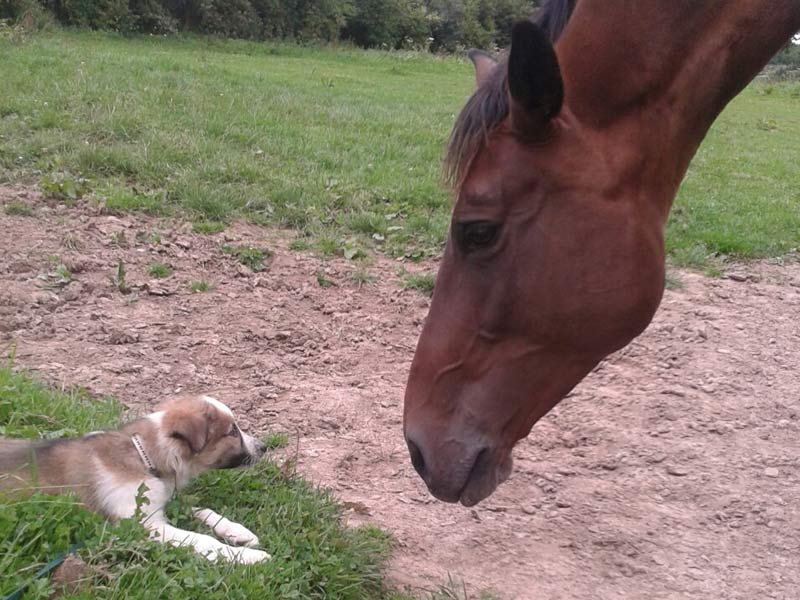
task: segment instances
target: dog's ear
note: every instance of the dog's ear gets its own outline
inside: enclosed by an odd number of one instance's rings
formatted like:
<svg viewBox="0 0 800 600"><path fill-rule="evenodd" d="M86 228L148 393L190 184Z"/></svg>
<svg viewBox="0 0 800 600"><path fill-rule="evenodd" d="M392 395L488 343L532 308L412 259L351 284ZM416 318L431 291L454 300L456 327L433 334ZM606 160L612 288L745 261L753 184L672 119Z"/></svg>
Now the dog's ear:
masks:
<svg viewBox="0 0 800 600"><path fill-rule="evenodd" d="M205 446L208 440L209 426L209 421L206 413L188 413L182 412L177 414L169 415L166 423L168 435L187 444L192 453L200 452Z"/></svg>

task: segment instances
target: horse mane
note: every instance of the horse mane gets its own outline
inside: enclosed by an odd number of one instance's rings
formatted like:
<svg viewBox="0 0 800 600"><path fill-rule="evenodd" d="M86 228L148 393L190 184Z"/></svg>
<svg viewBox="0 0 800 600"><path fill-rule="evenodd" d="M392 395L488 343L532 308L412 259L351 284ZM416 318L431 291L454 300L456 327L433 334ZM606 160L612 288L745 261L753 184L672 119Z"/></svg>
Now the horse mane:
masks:
<svg viewBox="0 0 800 600"><path fill-rule="evenodd" d="M509 108L507 89L507 65L505 57L469 99L461 111L455 123L449 139L444 161L445 178L457 188L461 183L467 167L493 128L506 118ZM544 4L530 20L544 30L553 43L559 38L568 21L577 0L545 0Z"/></svg>

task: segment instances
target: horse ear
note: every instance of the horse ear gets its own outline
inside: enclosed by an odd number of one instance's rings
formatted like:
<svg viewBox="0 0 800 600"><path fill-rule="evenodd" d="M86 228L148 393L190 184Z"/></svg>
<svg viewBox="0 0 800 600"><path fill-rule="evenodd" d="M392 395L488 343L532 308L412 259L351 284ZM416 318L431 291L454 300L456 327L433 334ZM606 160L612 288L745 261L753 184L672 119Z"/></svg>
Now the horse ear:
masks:
<svg viewBox="0 0 800 600"><path fill-rule="evenodd" d="M468 56L474 65L476 80L476 86L480 87L497 65L497 61L492 56L485 52L477 49L473 49L468 52Z"/></svg>
<svg viewBox="0 0 800 600"><path fill-rule="evenodd" d="M510 123L512 130L526 137L532 137L539 134L548 121L558 114L563 102L563 85L559 65L553 46L547 35L540 27L529 21L520 21L512 28L512 41L508 66L508 85L510 97Z"/></svg>

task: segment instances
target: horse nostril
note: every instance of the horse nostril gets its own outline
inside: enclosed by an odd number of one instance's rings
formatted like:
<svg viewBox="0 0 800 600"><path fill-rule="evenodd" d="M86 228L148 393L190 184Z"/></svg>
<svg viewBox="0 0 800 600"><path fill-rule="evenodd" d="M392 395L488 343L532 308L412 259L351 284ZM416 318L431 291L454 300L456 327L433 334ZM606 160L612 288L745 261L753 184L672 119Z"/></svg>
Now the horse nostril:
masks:
<svg viewBox="0 0 800 600"><path fill-rule="evenodd" d="M426 478L426 468L425 461L422 452L412 440L407 439L407 443L412 464L419 475L424 479Z"/></svg>
<svg viewBox="0 0 800 600"><path fill-rule="evenodd" d="M472 469L478 468L482 463L489 458L490 451L488 447L483 447L477 454L474 461Z"/></svg>

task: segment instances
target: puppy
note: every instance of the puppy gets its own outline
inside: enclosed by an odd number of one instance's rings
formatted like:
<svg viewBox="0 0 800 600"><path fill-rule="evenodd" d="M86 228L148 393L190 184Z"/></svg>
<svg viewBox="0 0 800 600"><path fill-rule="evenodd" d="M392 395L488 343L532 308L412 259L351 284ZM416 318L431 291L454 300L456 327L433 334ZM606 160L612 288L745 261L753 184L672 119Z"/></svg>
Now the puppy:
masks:
<svg viewBox="0 0 800 600"><path fill-rule="evenodd" d="M266 552L251 547L258 545L258 538L245 527L207 509L194 509L193 514L228 544L219 541L211 536L178 529L167 522L164 507L174 492L187 484L193 477L213 469L231 468L255 463L264 454L265 446L240 430L230 409L218 400L207 396L184 396L162 403L155 412L115 430L92 432L82 437L41 442L0 439L0 493L14 494L38 492L51 493L74 492L86 507L114 521L135 515L139 489L145 484L142 522L154 539L175 545L188 545L212 561L220 559L250 564L271 558Z"/></svg>

